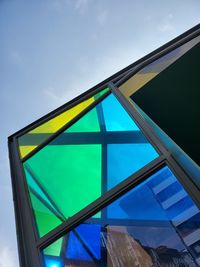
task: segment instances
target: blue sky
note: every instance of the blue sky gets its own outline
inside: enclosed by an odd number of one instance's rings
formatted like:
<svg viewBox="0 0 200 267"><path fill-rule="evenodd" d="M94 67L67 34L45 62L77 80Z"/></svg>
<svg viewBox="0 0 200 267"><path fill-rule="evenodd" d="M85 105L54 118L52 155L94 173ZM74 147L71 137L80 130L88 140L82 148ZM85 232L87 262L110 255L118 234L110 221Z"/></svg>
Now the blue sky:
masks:
<svg viewBox="0 0 200 267"><path fill-rule="evenodd" d="M0 210L1 214L0 227L0 267L18 267L15 227L7 149L7 137L11 134L88 89L102 80L175 37L200 22L200 0L174 0L162 1L154 0L150 1L146 0L36 0L0 0L0 96L1 122L0 163Z"/></svg>

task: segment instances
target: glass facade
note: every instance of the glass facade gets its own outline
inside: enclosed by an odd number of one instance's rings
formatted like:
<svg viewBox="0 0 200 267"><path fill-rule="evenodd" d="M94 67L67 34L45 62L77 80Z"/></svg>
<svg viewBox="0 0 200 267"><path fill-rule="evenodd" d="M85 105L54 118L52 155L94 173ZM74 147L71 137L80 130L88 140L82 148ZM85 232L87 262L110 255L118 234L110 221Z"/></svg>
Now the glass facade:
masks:
<svg viewBox="0 0 200 267"><path fill-rule="evenodd" d="M177 144L184 139L179 138L177 143L168 146L152 127L154 123L160 132L160 124L154 118L162 118L163 128L170 126L173 132L187 134L187 145L194 148L192 152L200 150L195 142L198 131L194 131L191 125L195 116L187 116L188 112L198 109L196 90L200 82L197 73L198 56L200 51L199 36L194 30L179 38L166 47L151 54L146 59L135 63L75 100L48 115L8 138L13 189L21 267L163 267L200 267L200 195L198 184L200 172L190 155L186 150L182 151ZM141 62L143 68L136 73L134 72ZM182 162L176 159L177 149ZM188 88L192 96L188 98ZM167 129L165 138L169 140ZM178 118L173 122L179 113Z"/></svg>

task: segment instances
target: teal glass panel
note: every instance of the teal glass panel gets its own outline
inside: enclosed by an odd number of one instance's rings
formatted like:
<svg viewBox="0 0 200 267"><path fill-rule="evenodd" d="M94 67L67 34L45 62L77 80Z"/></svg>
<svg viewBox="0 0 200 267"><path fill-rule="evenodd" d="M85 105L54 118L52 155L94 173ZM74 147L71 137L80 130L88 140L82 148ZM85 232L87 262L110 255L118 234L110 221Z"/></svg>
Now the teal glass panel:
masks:
<svg viewBox="0 0 200 267"><path fill-rule="evenodd" d="M63 249L66 252L57 257L52 257L50 253L43 252L44 259L52 259L57 260L62 263L61 267L71 266L98 267L132 267L137 266L152 267L156 266L165 267L195 267L199 266L199 258L198 247L200 243L200 236L199 209L178 180L168 167L166 166L161 169L134 188L130 190L105 208L101 210L101 216L98 218L91 217L64 236L66 243ZM192 205L183 205L182 209L177 208L177 203L184 198L184 194ZM170 186L176 182L178 190L172 191L167 191ZM174 212L173 217L168 211L168 207L174 207ZM164 198L160 197L163 192ZM50 267L47 262L46 267Z"/></svg>
<svg viewBox="0 0 200 267"><path fill-rule="evenodd" d="M40 200L41 198L42 202L46 203L46 206L50 206L50 208L51 208L56 212L57 212L56 208L54 206L42 190L41 188L34 179L30 172L28 168L28 163L26 166L25 172L27 180L28 186L29 184L29 189L32 193L37 195Z"/></svg>
<svg viewBox="0 0 200 267"><path fill-rule="evenodd" d="M56 217L61 217L61 221L65 220L78 212L101 196L107 191L122 181L153 160L158 157L158 153L148 141L138 127L119 102L114 95L110 94L101 102L79 119L75 123L29 159L24 164L25 171L29 188L33 187L30 182L30 178L27 170L31 170L32 177L35 182L40 185L40 189L34 188L38 195L42 191L56 210ZM43 195L43 204L48 206L48 202ZM98 219L101 215L100 213L95 215ZM43 231L38 233L42 237ZM33 210L35 210L33 203L32 204ZM37 223L41 220L37 219Z"/></svg>
<svg viewBox="0 0 200 267"><path fill-rule="evenodd" d="M132 174L140 169L148 163L153 159L157 157L157 153L153 147L148 143L140 143L138 144L109 144L107 149L108 157L107 161L108 167L107 169L108 173L108 189L109 189L116 185Z"/></svg>
<svg viewBox="0 0 200 267"><path fill-rule="evenodd" d="M102 102L103 111L105 120L106 130L109 131L139 131L139 129L127 113L123 107L119 102L114 95L112 95L110 96Z"/></svg>

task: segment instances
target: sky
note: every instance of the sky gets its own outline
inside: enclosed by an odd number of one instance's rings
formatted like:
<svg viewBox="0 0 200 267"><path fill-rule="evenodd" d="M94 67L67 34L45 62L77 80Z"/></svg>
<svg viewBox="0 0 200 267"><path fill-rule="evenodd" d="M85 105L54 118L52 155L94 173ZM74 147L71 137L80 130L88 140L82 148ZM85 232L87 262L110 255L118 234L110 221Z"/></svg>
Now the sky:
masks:
<svg viewBox="0 0 200 267"><path fill-rule="evenodd" d="M0 267L18 267L17 245L16 238L14 213L7 147L7 137L18 130L87 90L101 81L194 26L200 22L200 0L170 0L166 1L154 0L35 0L0 0L0 116L1 120L0 131L0 212L1 216L0 225Z"/></svg>

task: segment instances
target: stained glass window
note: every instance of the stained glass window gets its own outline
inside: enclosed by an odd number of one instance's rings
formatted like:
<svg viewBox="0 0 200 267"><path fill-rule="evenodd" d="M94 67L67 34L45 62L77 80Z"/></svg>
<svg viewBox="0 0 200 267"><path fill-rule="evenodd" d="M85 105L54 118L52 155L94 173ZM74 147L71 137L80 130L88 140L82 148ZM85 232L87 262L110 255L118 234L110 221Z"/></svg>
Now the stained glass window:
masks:
<svg viewBox="0 0 200 267"><path fill-rule="evenodd" d="M199 216L200 212L198 208L174 175L169 168L166 166L153 175L102 210L99 218L90 218L68 233L63 237L62 248L59 256L53 257L46 249L43 252L45 267L52 267L51 260L57 261L60 267L73 266L82 266L86 267L95 266L110 266L108 267L123 266L129 267L138 266L143 266L147 267L156 266L170 266L174 267L181 266L196 267L197 263L194 255L195 245L200 242L199 235L194 235L200 229ZM169 208L174 209L175 213L173 215L169 212ZM174 191L168 190L172 185L177 189ZM190 204L185 206L185 197Z"/></svg>

